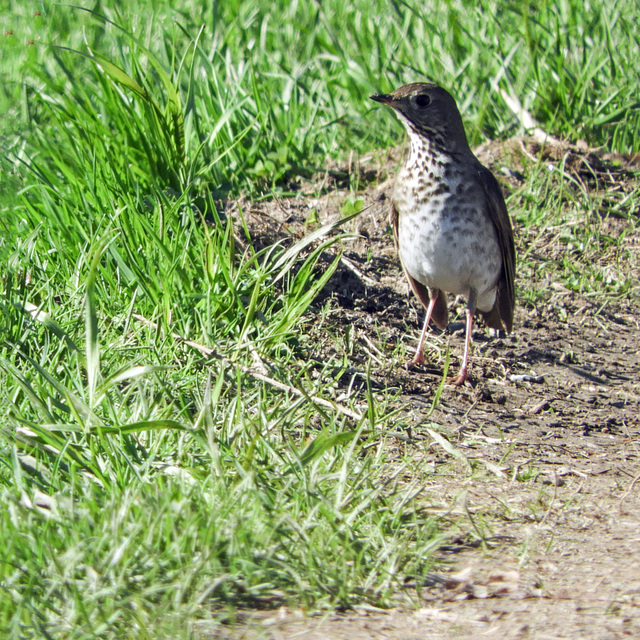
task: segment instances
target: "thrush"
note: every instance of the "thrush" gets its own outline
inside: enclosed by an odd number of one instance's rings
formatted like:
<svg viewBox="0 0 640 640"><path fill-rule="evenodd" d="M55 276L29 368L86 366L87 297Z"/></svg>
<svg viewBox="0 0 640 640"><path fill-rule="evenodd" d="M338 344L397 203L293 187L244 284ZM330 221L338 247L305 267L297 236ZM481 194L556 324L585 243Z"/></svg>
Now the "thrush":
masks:
<svg viewBox="0 0 640 640"><path fill-rule="evenodd" d="M426 308L426 317L415 357L409 365L414 366L424 361L423 347L430 320L443 330L448 324L447 293L466 296L466 333L463 359L459 374L450 381L459 386L468 378L469 356L474 316L479 311L488 327L508 332L512 330L514 307L515 252L512 228L500 186L491 172L479 162L469 147L461 116L454 99L446 90L435 84L415 83L398 88L391 93L370 96L372 100L392 107L405 126L410 139L410 152L406 164L397 175L391 200L391 221L396 245L404 271L414 293Z"/></svg>

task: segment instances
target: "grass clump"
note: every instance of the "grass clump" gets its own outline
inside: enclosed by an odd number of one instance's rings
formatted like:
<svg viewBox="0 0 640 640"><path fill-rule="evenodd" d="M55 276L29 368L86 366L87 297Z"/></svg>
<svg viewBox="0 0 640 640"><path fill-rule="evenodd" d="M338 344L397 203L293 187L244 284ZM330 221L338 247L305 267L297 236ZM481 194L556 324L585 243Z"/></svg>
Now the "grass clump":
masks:
<svg viewBox="0 0 640 640"><path fill-rule="evenodd" d="M340 222L324 226L297 244L255 250L248 242L240 248L232 220L218 212L215 189L208 189L214 167L189 142L190 125L173 81L150 51L125 35L148 67L132 56L130 66L108 62L96 53L53 52L64 76L74 78L73 58L95 84L92 88L73 80L62 94L39 68L38 120L28 142L39 152L13 160L26 185L16 199L22 229L3 277L2 319L6 326L0 361L6 416L2 419L4 464L1 473L3 546L1 628L15 637L134 637L168 632L187 637L195 620L215 622L228 606L293 602L313 606L348 606L361 600L389 604L405 575L425 572L436 529L429 517L417 516L376 455L359 456L363 440L378 437L379 425L352 403L340 410L325 389L300 386L310 379L294 340L297 323L335 269L336 261L319 262ZM246 131L234 136L239 147Z"/></svg>
<svg viewBox="0 0 640 640"><path fill-rule="evenodd" d="M281 405L267 399L263 389L242 385L243 407L236 396L211 403L220 384L210 377L200 400L200 428L152 430L124 429L81 435L60 425L57 430L67 451L55 451L57 444L50 436L47 456L58 460L57 472L38 457L17 456L13 487L4 487L3 546L3 583L11 586L4 595L3 629L45 631L52 636L77 637L99 630L116 638L132 625L162 628L166 618L178 617L184 622L211 617L229 604L251 606L295 602L346 606L363 599L381 604L388 603L404 573L424 572L429 551L434 544L434 526L396 498L392 480L382 470L375 455L362 459L356 454L359 433L340 423L313 437L318 444L325 438L332 447L317 446L326 454L311 456L282 432L296 433L300 422L311 420L309 408L299 404L284 412ZM40 436L23 427L17 437L32 447L42 443ZM41 531L30 550L21 539L21 533ZM29 605L38 602L37 614Z"/></svg>

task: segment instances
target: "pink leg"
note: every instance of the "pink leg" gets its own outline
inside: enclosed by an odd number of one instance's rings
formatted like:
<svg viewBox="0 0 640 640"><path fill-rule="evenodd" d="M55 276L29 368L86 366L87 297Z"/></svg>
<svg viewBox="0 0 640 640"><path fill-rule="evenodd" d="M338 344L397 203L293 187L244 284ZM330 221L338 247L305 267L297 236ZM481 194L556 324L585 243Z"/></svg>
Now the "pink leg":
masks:
<svg viewBox="0 0 640 640"><path fill-rule="evenodd" d="M431 296L429 302L427 309L426 316L423 328L414 359L407 365L409 369L425 361L423 353L423 347L428 327L439 292L435 293L437 294Z"/></svg>
<svg viewBox="0 0 640 640"><path fill-rule="evenodd" d="M459 386L465 382L468 376L468 364L473 322L474 312L467 308L466 313L466 335L464 352L462 365L459 374L455 377L448 380L453 384Z"/></svg>
<svg viewBox="0 0 640 640"><path fill-rule="evenodd" d="M462 365L459 374L454 378L450 379L450 382L457 386L461 385L467 380L468 374L468 366L474 314L476 310L477 298L477 292L473 289L471 289L469 295L466 312L466 329L465 346Z"/></svg>

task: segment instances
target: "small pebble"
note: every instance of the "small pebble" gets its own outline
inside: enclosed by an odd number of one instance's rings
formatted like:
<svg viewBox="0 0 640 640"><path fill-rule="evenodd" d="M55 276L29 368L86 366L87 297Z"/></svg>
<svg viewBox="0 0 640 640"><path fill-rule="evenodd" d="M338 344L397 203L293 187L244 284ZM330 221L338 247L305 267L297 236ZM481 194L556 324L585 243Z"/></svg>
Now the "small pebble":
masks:
<svg viewBox="0 0 640 640"><path fill-rule="evenodd" d="M525 382L542 383L544 380L543 376L537 376L525 374L514 374L509 376L509 380L512 382Z"/></svg>

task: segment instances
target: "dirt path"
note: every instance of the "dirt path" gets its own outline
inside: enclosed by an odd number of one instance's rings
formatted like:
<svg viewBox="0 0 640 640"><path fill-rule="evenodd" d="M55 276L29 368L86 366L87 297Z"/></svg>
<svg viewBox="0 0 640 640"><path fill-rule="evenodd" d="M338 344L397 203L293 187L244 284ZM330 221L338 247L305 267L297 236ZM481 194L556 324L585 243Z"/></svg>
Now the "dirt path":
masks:
<svg viewBox="0 0 640 640"><path fill-rule="evenodd" d="M610 470L581 477L573 475L553 492L554 498L540 523L519 518L500 527L499 535L513 537L511 546L495 539L495 548L462 550L455 555L451 574L442 573L450 582L422 592L423 605L415 610L374 611L364 609L346 614L307 618L283 610L260 621L261 636L276 640L286 638L363 640L369 638L407 640L451 638L470 639L488 637L506 639L533 638L537 640L639 638L640 634L640 512L637 496L629 493L628 464L616 451L618 442L612 441L597 452L605 457ZM517 502L530 503L534 489L524 494L507 481L487 486L469 488L469 501L473 507L502 508L505 502L517 513Z"/></svg>
<svg viewBox="0 0 640 640"><path fill-rule="evenodd" d="M397 640L456 638L614 639L640 637L640 322L637 285L628 296L605 301L568 290L559 282L546 282L542 301L518 303L513 336L492 339L481 327L475 331L471 383L459 389L446 385L435 411L430 408L442 375L447 346L452 352L452 371L456 369L463 342L462 312L445 335L432 335L427 354L430 365L411 373L390 356L399 340L413 346L419 330L418 316L400 271L387 224L389 182L364 192L366 210L356 223L357 239L345 243L344 259L325 294L333 299L327 322L352 331L352 366L363 371L372 359L379 364L378 387L400 388L400 402L413 421L410 440L397 439L398 456L410 455L427 469L452 459L432 434L442 433L460 456L459 470L453 477L435 473L424 494L440 496L440 502L423 507L452 518L463 534L442 551L448 567L421 590L416 609L383 611L364 608L349 613L307 617L285 609L267 614L246 613L247 624L232 637L297 638L308 640L387 638ZM255 235L269 243L286 232L303 233L312 209L322 221L336 214L345 198L336 185L320 200L291 199L252 207L248 216ZM563 249L537 234L538 246L516 228L520 253L527 252L533 264L555 259ZM625 222L613 217L603 221L604 231L615 239L630 230ZM317 357L335 356L334 346L322 338L320 326ZM623 237L636 259L640 240L635 230ZM628 265L639 282L637 259ZM466 543L481 538L485 544L473 546ZM471 476L470 467L485 470Z"/></svg>

